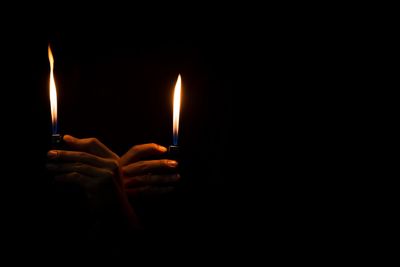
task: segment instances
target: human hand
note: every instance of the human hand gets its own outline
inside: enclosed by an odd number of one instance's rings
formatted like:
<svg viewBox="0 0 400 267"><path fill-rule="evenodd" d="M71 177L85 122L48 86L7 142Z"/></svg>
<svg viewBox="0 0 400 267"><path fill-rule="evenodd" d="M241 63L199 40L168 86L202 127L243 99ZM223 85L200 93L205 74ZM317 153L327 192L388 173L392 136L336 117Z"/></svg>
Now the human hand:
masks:
<svg viewBox="0 0 400 267"><path fill-rule="evenodd" d="M134 232L141 227L136 214L128 200L127 195L123 189L118 163L119 157L96 138L89 138L79 139L66 134L63 138L69 150L52 150L48 152L49 163L46 165L47 169L55 174L55 181L61 183L69 183L76 184L84 189L87 195L88 204L92 212L96 215L95 219L99 225L103 225L101 232L107 229L112 234L122 230L123 233ZM94 226L93 231L97 231Z"/></svg>
<svg viewBox="0 0 400 267"><path fill-rule="evenodd" d="M50 150L48 153L49 162L46 166L47 170L55 174L55 181L60 182L73 183L78 184L84 188L89 192L95 192L101 185L114 182L121 187L121 181L119 173L118 162L119 157L96 138L89 138L79 139L69 135L65 135L63 139L69 150Z"/></svg>
<svg viewBox="0 0 400 267"><path fill-rule="evenodd" d="M119 163L121 170L122 179L125 190L129 197L146 197L164 194L174 190L174 184L181 178L177 170L178 162L174 160L164 159L152 160L148 157L161 156L168 150L166 148L154 143L135 145L119 159Z"/></svg>

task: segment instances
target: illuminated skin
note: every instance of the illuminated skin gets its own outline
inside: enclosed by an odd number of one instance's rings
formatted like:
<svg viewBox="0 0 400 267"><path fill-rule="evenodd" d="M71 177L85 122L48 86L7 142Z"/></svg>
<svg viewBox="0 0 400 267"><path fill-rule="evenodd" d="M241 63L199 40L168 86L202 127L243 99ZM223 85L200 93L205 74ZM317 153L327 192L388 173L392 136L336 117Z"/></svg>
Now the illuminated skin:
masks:
<svg viewBox="0 0 400 267"><path fill-rule="evenodd" d="M89 204L93 211L106 220L111 216L116 221L123 222L130 230L134 231L140 228L139 222L135 213L129 202L123 187L118 164L119 157L98 140L94 138L79 139L66 134L63 139L66 145L70 150L52 150L48 152L49 161L45 168L55 175L55 181L61 183L74 183L84 188L88 196Z"/></svg>
<svg viewBox="0 0 400 267"><path fill-rule="evenodd" d="M167 150L165 147L152 143L134 146L120 158L119 163L124 186L128 196L132 198L143 197L148 197L171 192L174 188L173 184L177 182L180 178L180 175L175 171L178 165L178 161L166 159L149 160L148 157L161 157Z"/></svg>
<svg viewBox="0 0 400 267"><path fill-rule="evenodd" d="M181 177L176 172L177 162L173 160L162 159L156 160L145 160L147 157L160 156L168 150L166 148L156 144L147 144L137 145L133 147L121 157L117 155L95 138L89 138L79 139L68 135L64 135L63 139L68 150L52 150L48 152L49 163L46 166L47 170L53 173L56 181L62 183L74 183L84 188L87 193L91 208L97 213L107 216L115 216L115 211L119 211L118 216L123 216L124 220L128 221L133 230L140 228L138 219L128 199L129 198L147 197L166 193L174 190L172 184L178 181Z"/></svg>

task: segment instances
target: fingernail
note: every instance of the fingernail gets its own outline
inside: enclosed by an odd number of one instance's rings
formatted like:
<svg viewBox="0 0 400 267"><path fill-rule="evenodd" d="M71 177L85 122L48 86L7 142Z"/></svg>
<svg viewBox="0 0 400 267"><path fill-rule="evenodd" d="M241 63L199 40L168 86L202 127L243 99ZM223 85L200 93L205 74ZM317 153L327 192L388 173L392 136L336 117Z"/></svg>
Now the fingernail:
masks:
<svg viewBox="0 0 400 267"><path fill-rule="evenodd" d="M73 137L69 135L64 135L63 137L64 141L73 141Z"/></svg>
<svg viewBox="0 0 400 267"><path fill-rule="evenodd" d="M162 152L166 152L167 150L167 148L160 145L158 145L158 149Z"/></svg>
<svg viewBox="0 0 400 267"><path fill-rule="evenodd" d="M49 152L48 150L47 156L49 159L53 159L57 157L58 156L58 152L54 150L50 150Z"/></svg>
<svg viewBox="0 0 400 267"><path fill-rule="evenodd" d="M176 167L178 164L178 162L173 160L167 160L167 165L171 167Z"/></svg>

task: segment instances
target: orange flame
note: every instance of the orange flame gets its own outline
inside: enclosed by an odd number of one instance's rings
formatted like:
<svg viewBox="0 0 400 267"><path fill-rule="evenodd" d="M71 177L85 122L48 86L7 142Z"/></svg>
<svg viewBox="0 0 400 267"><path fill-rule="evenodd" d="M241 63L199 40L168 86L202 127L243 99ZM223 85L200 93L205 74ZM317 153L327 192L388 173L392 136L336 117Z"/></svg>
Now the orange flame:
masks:
<svg viewBox="0 0 400 267"><path fill-rule="evenodd" d="M50 73L49 90L51 109L51 114L53 130L53 134L57 134L57 94L55 82L54 77L54 58L49 44L48 49L48 56L50 64Z"/></svg>
<svg viewBox="0 0 400 267"><path fill-rule="evenodd" d="M178 78L175 87L174 93L173 106L173 141L174 145L177 145L178 141L179 121L180 112L181 92L181 77L179 73Z"/></svg>

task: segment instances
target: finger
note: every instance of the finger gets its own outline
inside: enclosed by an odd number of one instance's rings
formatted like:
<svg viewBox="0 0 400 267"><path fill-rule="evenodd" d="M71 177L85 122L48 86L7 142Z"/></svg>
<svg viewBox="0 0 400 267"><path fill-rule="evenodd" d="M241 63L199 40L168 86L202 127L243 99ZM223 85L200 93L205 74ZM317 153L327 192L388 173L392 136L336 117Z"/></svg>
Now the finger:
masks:
<svg viewBox="0 0 400 267"><path fill-rule="evenodd" d="M70 135L64 135L63 139L70 148L76 150L86 152L100 157L107 158L119 159L119 157L96 138L84 138L82 139L76 138Z"/></svg>
<svg viewBox="0 0 400 267"><path fill-rule="evenodd" d="M161 160L154 160L140 161L133 163L130 164L126 166L122 167L122 174L129 177L132 176L143 175L149 173L155 173L165 171L169 171L174 169L178 166L178 162L174 160L163 159Z"/></svg>
<svg viewBox="0 0 400 267"><path fill-rule="evenodd" d="M114 175L113 171L107 169L95 167L87 164L79 163L63 163L55 164L49 163L51 164L46 164L46 167L48 171L56 173L73 173L75 172L84 175L92 177L113 177Z"/></svg>
<svg viewBox="0 0 400 267"><path fill-rule="evenodd" d="M134 146L127 152L121 157L120 162L121 166L127 165L127 164L141 160L151 156L161 155L167 151L167 148L164 147L160 145L153 143L149 143L147 144L143 144Z"/></svg>
<svg viewBox="0 0 400 267"><path fill-rule="evenodd" d="M60 150L50 150L47 157L53 161L61 162L59 161L72 162L79 162L98 167L106 168L114 171L114 170L118 169L118 162L113 159L102 158L85 152L72 151Z"/></svg>
<svg viewBox="0 0 400 267"><path fill-rule="evenodd" d="M174 187L170 186L164 187L157 187L146 186L142 187L133 189L126 189L125 192L127 193L128 197L150 197L154 196L161 195L174 191Z"/></svg>
<svg viewBox="0 0 400 267"><path fill-rule="evenodd" d="M178 174L161 175L148 173L150 174L139 176L137 176L133 178L129 178L124 180L124 184L126 188L130 188L143 186L152 185L161 185L176 182L180 180L180 175Z"/></svg>

